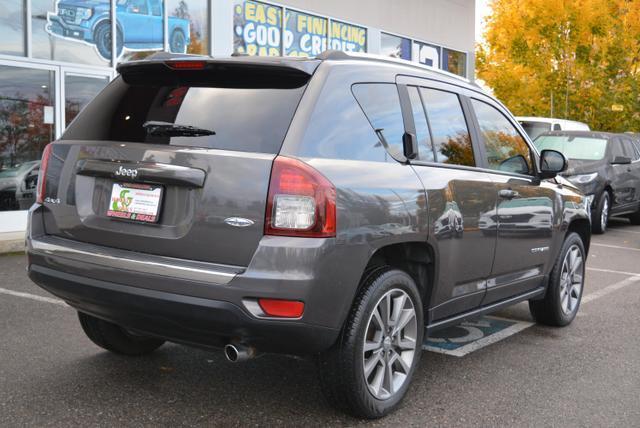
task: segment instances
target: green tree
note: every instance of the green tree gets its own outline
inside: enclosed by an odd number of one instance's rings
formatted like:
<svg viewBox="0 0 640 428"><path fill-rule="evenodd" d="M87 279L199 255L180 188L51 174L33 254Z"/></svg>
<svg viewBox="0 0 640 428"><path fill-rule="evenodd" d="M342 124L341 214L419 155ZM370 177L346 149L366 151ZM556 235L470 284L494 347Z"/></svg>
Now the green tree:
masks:
<svg viewBox="0 0 640 428"><path fill-rule="evenodd" d="M640 85L638 70L640 63L640 1L634 0L492 0L493 13L488 19L484 43L477 47L477 74L516 115L553 116L586 122L594 129L606 131L640 131Z"/></svg>

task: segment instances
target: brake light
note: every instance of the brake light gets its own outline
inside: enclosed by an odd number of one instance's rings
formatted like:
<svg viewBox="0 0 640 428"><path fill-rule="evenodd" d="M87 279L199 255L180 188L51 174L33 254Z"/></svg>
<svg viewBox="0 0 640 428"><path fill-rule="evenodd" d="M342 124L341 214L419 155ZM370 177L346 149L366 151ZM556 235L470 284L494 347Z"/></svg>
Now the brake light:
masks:
<svg viewBox="0 0 640 428"><path fill-rule="evenodd" d="M296 159L278 156L273 164L269 189L265 225L265 235L271 235L305 237L336 237L336 193L335 188L329 180L316 170L307 164Z"/></svg>
<svg viewBox="0 0 640 428"><path fill-rule="evenodd" d="M266 315L274 317L291 318L300 318L304 311L304 303L299 301L284 300L276 299L258 299L258 303Z"/></svg>
<svg viewBox="0 0 640 428"><path fill-rule="evenodd" d="M36 194L36 201L39 205L44 203L44 197L46 190L46 174L51 153L52 149L52 144L49 144L44 148L38 176L38 180Z"/></svg>
<svg viewBox="0 0 640 428"><path fill-rule="evenodd" d="M165 64L171 68L179 70L201 70L205 68L206 62L202 61L167 61Z"/></svg>

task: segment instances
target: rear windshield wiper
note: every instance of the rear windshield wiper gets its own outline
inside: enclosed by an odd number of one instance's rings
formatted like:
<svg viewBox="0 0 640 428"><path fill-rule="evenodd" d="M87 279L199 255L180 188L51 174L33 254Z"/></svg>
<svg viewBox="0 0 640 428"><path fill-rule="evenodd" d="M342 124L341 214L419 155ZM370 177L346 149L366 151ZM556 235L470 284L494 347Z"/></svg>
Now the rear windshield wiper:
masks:
<svg viewBox="0 0 640 428"><path fill-rule="evenodd" d="M157 121L147 121L142 125L146 130L148 135L175 136L181 136L192 137L215 135L215 131L210 130L187 125L182 125L169 122Z"/></svg>

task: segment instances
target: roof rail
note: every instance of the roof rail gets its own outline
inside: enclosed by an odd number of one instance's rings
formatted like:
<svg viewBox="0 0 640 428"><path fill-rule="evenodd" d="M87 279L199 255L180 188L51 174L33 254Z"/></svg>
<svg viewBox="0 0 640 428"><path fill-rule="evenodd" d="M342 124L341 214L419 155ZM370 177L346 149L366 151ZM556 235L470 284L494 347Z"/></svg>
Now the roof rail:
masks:
<svg viewBox="0 0 640 428"><path fill-rule="evenodd" d="M447 71L434 67L402 59L380 55L354 52L347 52L336 50L327 50L315 57L321 60L365 60L392 63L429 71L453 78L468 83L472 83L469 79Z"/></svg>

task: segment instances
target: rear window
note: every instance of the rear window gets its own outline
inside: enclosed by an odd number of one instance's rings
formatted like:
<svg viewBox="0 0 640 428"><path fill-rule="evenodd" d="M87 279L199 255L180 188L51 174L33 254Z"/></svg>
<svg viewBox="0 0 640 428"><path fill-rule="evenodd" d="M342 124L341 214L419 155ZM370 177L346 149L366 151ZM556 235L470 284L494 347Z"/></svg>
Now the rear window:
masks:
<svg viewBox="0 0 640 428"><path fill-rule="evenodd" d="M539 151L549 149L558 151L564 154L566 158L577 160L600 160L604 158L606 151L607 143L607 139L594 138L578 136L558 136L548 135L539 137L533 142Z"/></svg>
<svg viewBox="0 0 640 428"><path fill-rule="evenodd" d="M232 85L219 84L203 85L202 81L190 83L176 78L167 80L166 84L155 78L147 84L136 79L133 83L126 83L120 76L93 100L71 124L62 137L67 140L114 141L158 144L230 150L248 152L275 153L279 151L295 111L306 86L288 87L260 87L255 83L262 77L256 74L253 82L248 82L245 88L235 80ZM148 122L158 122L213 131L215 135L171 135L149 132Z"/></svg>
<svg viewBox="0 0 640 428"><path fill-rule="evenodd" d="M530 138L533 140L542 134L551 130L551 124L543 122L521 121L520 123L523 128Z"/></svg>

